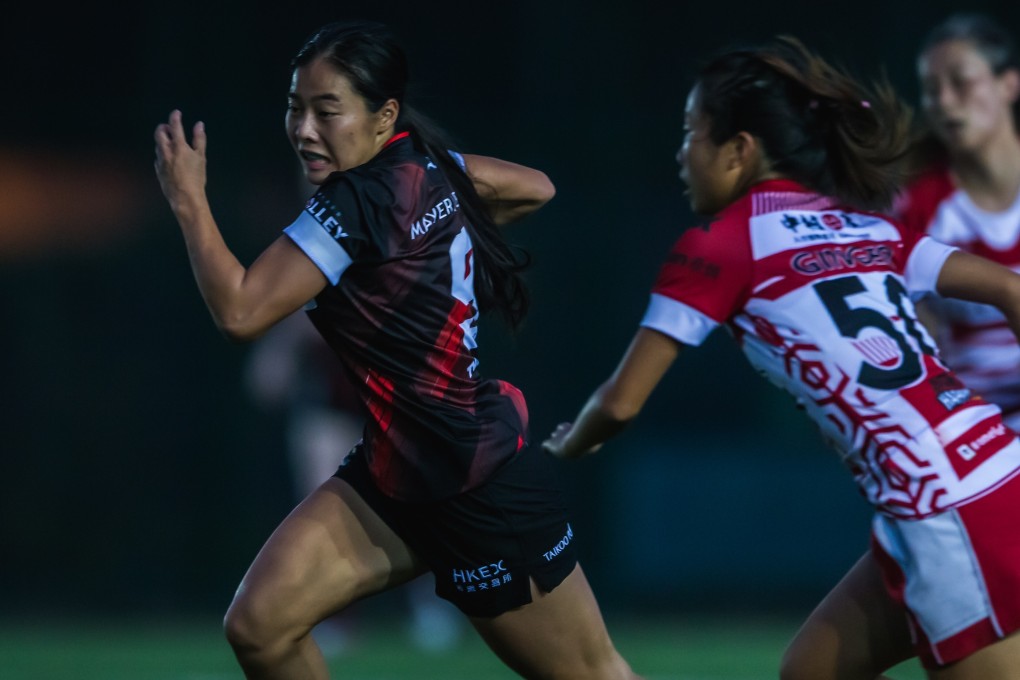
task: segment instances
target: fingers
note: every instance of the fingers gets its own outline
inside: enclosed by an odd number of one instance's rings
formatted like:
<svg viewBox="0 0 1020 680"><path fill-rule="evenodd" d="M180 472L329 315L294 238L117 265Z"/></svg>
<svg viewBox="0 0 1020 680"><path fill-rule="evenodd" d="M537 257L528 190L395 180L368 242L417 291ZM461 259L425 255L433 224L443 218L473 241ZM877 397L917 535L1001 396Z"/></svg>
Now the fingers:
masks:
<svg viewBox="0 0 1020 680"><path fill-rule="evenodd" d="M571 423L567 422L563 422L558 425L550 436L542 444L543 449L554 456L561 458L565 456L563 445L564 439L571 428Z"/></svg>
<svg viewBox="0 0 1020 680"><path fill-rule="evenodd" d="M187 139L183 126L183 118L180 110L174 109L170 114L167 122L157 126L155 133L157 147L165 152L179 145L191 146L204 157L207 143L207 138L204 123L200 121L195 124L192 131L193 139L193 145L188 145Z"/></svg>
<svg viewBox="0 0 1020 680"><path fill-rule="evenodd" d="M205 156L206 146L207 140L204 123L202 121L198 121L194 126L193 131L193 142L195 150L203 156Z"/></svg>
<svg viewBox="0 0 1020 680"><path fill-rule="evenodd" d="M180 110L175 109L169 114L168 125L169 131L172 141L176 142L181 141L186 141L182 124L182 115Z"/></svg>

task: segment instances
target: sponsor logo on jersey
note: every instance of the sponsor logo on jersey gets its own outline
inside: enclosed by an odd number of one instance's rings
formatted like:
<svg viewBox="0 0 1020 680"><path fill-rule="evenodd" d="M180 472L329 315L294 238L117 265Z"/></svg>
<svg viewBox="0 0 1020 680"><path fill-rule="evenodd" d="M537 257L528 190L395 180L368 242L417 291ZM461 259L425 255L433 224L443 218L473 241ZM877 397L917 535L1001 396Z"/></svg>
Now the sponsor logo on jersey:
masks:
<svg viewBox="0 0 1020 680"><path fill-rule="evenodd" d="M1012 442L1015 437L1013 431L1007 428L997 416L991 422L987 420L983 421L958 438L948 446L946 450L956 454L950 456L950 460L959 478L962 479L997 452Z"/></svg>
<svg viewBox="0 0 1020 680"><path fill-rule="evenodd" d="M969 400L973 393L967 388L952 374L948 373L944 373L931 378L930 383L936 394L938 401L948 410L952 410Z"/></svg>
<svg viewBox="0 0 1020 680"><path fill-rule="evenodd" d="M700 257L690 257L686 254L681 252L671 252L667 257L666 262L688 268L694 272L705 276L712 279L717 279L720 274L720 267L713 263L707 261Z"/></svg>
<svg viewBox="0 0 1020 680"><path fill-rule="evenodd" d="M455 192L451 192L449 196L443 198L417 219L412 222L410 232L412 240L427 234L431 227L440 220L446 218L455 213L459 210L459 202Z"/></svg>
<svg viewBox="0 0 1020 680"><path fill-rule="evenodd" d="M965 388L958 390L952 390L945 392L939 394L937 398L947 410L952 410L969 399L971 395L971 391Z"/></svg>
<svg viewBox="0 0 1020 680"><path fill-rule="evenodd" d="M505 565L504 559L490 564L460 569L456 568L452 569L452 582L458 591L468 593L488 590L499 587L512 581L512 574Z"/></svg>
<svg viewBox="0 0 1020 680"><path fill-rule="evenodd" d="M977 456L980 449L995 439L1002 436L1007 432L1004 424L1000 423L990 428L976 439L967 444L960 445L957 449L958 454L965 460L971 461Z"/></svg>
<svg viewBox="0 0 1020 680"><path fill-rule="evenodd" d="M566 547L572 542L573 536L572 528L568 522L566 534L554 547L542 554L547 561L551 561L556 557L561 554Z"/></svg>
<svg viewBox="0 0 1020 680"><path fill-rule="evenodd" d="M334 239L344 238L349 236L338 221L343 214L327 201L316 194L307 203L305 209L327 232Z"/></svg>
<svg viewBox="0 0 1020 680"><path fill-rule="evenodd" d="M836 246L826 247L810 251L797 252L790 260L791 267L797 272L810 276L848 269L873 266L886 267L893 263L893 251L888 245L870 245Z"/></svg>
<svg viewBox="0 0 1020 680"><path fill-rule="evenodd" d="M882 220L858 215L850 215L844 212L835 213L831 212L819 213L807 212L801 214L783 213L781 222L784 227L794 233L831 231L839 231L845 228L858 229L872 226Z"/></svg>
<svg viewBox="0 0 1020 680"><path fill-rule="evenodd" d="M851 215L844 212L827 212L823 213L806 212L802 213L783 213L779 223L794 236L793 243L828 242L843 240L858 240L869 238L870 234L861 230L881 224L881 219L860 215Z"/></svg>

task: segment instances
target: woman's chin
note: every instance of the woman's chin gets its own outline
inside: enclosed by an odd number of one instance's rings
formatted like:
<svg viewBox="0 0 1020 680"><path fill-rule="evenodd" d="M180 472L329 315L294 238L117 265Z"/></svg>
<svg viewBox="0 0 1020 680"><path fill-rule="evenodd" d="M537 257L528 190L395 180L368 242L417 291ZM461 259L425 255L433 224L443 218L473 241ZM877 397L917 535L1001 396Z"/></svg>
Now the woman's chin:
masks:
<svg viewBox="0 0 1020 680"><path fill-rule="evenodd" d="M328 177L331 173L331 170L321 169L316 169L314 170L305 168L305 177L308 182L315 185L321 185Z"/></svg>

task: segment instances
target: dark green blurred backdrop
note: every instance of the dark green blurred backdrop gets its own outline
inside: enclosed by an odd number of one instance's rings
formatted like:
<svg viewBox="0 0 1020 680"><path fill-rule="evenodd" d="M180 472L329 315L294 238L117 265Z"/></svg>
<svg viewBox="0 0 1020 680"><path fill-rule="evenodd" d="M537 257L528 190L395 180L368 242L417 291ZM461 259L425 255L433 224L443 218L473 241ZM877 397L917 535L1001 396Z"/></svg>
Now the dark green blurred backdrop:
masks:
<svg viewBox="0 0 1020 680"><path fill-rule="evenodd" d="M417 84L410 101L445 125L464 150L503 157L544 169L558 186L557 199L511 233L533 256L533 311L523 331L512 340L493 318L481 329L482 369L520 385L529 399L535 441L575 413L584 398L613 367L637 327L659 262L681 229L692 223L673 158L681 137L683 100L697 61L721 47L787 32L866 76L883 69L914 103L914 51L927 29L956 7L943 1L604 3L520 0L512 3L281 3L268 9L243 1L54 10L42 3L4 8L1 29L0 165L0 614L223 610L254 552L293 503L283 443L283 413L262 410L244 387L243 375L250 348L230 345L218 336L193 283L182 241L152 173L152 130L174 106L182 109L187 123L205 120L209 135L209 193L227 241L246 263L298 214L305 198L282 126L291 57L308 33L327 20L361 17L387 20L404 39ZM789 400L752 374L724 334L681 358L636 424L595 458L562 465L589 576L605 606L633 610L806 611L867 546L869 512L838 463ZM990 11L1020 31L1017 3L968 4Z"/></svg>

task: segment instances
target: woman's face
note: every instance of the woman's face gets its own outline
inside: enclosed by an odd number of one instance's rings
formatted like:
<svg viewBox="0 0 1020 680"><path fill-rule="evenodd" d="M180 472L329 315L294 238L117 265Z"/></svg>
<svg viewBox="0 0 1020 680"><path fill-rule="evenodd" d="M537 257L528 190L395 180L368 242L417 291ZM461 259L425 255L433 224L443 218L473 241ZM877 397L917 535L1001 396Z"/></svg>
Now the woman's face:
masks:
<svg viewBox="0 0 1020 680"><path fill-rule="evenodd" d="M712 215L723 209L737 197L738 189L737 176L728 170L724 146L718 146L711 140L711 121L701 112L699 87L695 86L688 95L685 110L684 126L685 136L675 158L680 166L680 178L688 187L686 192L693 211L699 214Z"/></svg>
<svg viewBox="0 0 1020 680"><path fill-rule="evenodd" d="M918 66L922 95L922 107L935 133L950 151L974 152L979 150L997 138L1002 131L1013 127L1012 105L1017 96L1017 73L1011 69L997 76L981 52L968 40L953 39L935 45L920 57Z"/></svg>
<svg viewBox="0 0 1020 680"><path fill-rule="evenodd" d="M320 57L294 71L288 97L289 103L285 121L287 133L292 145L302 162L306 178L313 184L321 184L332 172L349 170L365 163L375 156L392 134L397 108L396 100L389 100L376 112L371 112L365 99L354 90L348 77L340 72L327 60Z"/></svg>

